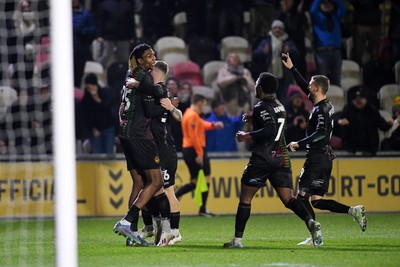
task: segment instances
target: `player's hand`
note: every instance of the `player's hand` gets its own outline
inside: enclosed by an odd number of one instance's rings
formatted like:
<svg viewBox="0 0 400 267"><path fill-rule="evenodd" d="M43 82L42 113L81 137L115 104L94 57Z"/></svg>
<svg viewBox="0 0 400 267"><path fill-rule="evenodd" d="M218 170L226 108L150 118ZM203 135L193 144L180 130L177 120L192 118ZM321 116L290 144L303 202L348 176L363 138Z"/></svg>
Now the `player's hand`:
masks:
<svg viewBox="0 0 400 267"><path fill-rule="evenodd" d="M338 120L338 124L341 126L346 126L350 124L349 120L346 118L342 118L344 119L340 119Z"/></svg>
<svg viewBox="0 0 400 267"><path fill-rule="evenodd" d="M291 142L287 147L293 152L295 152L299 147L299 146L298 142Z"/></svg>
<svg viewBox="0 0 400 267"><path fill-rule="evenodd" d="M126 82L126 87L130 89L137 88L139 85L141 83L133 78L128 78Z"/></svg>
<svg viewBox="0 0 400 267"><path fill-rule="evenodd" d="M242 121L245 122L250 122L252 118L252 114L250 113L244 113L242 116Z"/></svg>
<svg viewBox="0 0 400 267"><path fill-rule="evenodd" d="M238 131L236 134L236 138L238 142L243 142L249 139L250 139L250 135L246 132L242 131Z"/></svg>
<svg viewBox="0 0 400 267"><path fill-rule="evenodd" d="M171 111L175 108L174 107L169 98L162 98L160 101L162 108L163 106L166 110Z"/></svg>
<svg viewBox="0 0 400 267"><path fill-rule="evenodd" d="M213 122L214 128L218 130L224 128L224 126L223 122L219 121L215 121L217 122Z"/></svg>
<svg viewBox="0 0 400 267"><path fill-rule="evenodd" d="M197 156L195 160L198 165L203 166L203 156Z"/></svg>
<svg viewBox="0 0 400 267"><path fill-rule="evenodd" d="M289 69L293 68L294 65L293 64L291 59L289 55L289 53L281 53L282 63L287 69Z"/></svg>
<svg viewBox="0 0 400 267"><path fill-rule="evenodd" d="M391 118L390 117L387 121L388 124L392 126L394 123L393 119Z"/></svg>
<svg viewBox="0 0 400 267"><path fill-rule="evenodd" d="M170 99L172 104L175 108L178 108L179 104L179 98L178 97L174 97Z"/></svg>

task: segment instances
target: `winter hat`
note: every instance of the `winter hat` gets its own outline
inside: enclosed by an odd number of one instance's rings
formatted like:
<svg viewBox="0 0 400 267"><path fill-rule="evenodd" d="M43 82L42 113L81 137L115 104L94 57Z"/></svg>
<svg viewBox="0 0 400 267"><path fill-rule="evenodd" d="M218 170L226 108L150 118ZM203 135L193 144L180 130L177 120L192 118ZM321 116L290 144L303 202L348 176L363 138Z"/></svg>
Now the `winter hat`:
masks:
<svg viewBox="0 0 400 267"><path fill-rule="evenodd" d="M274 20L272 23L271 28L279 27L280 28L284 30L285 30L284 23L280 20Z"/></svg>
<svg viewBox="0 0 400 267"><path fill-rule="evenodd" d="M299 97L301 98L302 96L300 92L296 90L292 90L294 91L290 92L288 96L289 100L290 101L291 101L296 98Z"/></svg>
<svg viewBox="0 0 400 267"><path fill-rule="evenodd" d="M84 84L89 84L96 85L98 84L98 80L96 75L92 73L89 73L85 78L84 82L86 83Z"/></svg>

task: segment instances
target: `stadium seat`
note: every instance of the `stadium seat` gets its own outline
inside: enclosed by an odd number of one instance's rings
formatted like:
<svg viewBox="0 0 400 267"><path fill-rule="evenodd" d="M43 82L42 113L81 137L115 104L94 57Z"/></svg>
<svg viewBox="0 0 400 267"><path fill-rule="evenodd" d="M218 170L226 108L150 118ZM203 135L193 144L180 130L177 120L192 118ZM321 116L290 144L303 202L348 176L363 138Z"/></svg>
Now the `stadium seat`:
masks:
<svg viewBox="0 0 400 267"><path fill-rule="evenodd" d="M220 59L225 60L228 54L232 52L234 52L238 54L240 59L242 63L251 61L251 54L249 42L244 38L239 36L227 36L229 37L224 37L221 41Z"/></svg>
<svg viewBox="0 0 400 267"><path fill-rule="evenodd" d="M85 64L84 70L84 74L82 78L82 83L80 84L83 85L84 78L90 73L94 73L97 76L99 85L103 87L106 87L107 85L107 81L104 69L102 65L98 62L94 61L87 61ZM83 88L82 86L80 87Z"/></svg>
<svg viewBox="0 0 400 267"><path fill-rule="evenodd" d="M341 86L345 91L349 89L351 87L355 85L361 85L362 83L362 74L361 69L357 62L350 60L348 60L344 59L343 61L342 59L341 76Z"/></svg>
<svg viewBox="0 0 400 267"><path fill-rule="evenodd" d="M384 110L380 109L379 112L382 117L387 121L392 118L391 112L389 112L386 110ZM389 137L390 136L386 136L385 132L379 129L378 131L379 137L379 143L380 145L385 137Z"/></svg>
<svg viewBox="0 0 400 267"><path fill-rule="evenodd" d="M170 53L183 54L187 56L187 52L186 45L183 39L182 39L178 37L170 36L165 36L167 37L162 37L157 40L155 46L154 44L154 48L157 53L157 57L163 60L165 60L163 58L165 55Z"/></svg>
<svg viewBox="0 0 400 267"><path fill-rule="evenodd" d="M341 87L334 85L330 85L330 86L327 92L327 97L331 102L334 106L335 113L336 112L341 111L343 108L345 104L345 100L344 91Z"/></svg>
<svg viewBox="0 0 400 267"><path fill-rule="evenodd" d="M201 71L199 65L194 62L190 61L182 61L172 65L172 69L171 73L174 78L178 80L179 83L186 81L190 83L192 86L203 85L203 79L201 73Z"/></svg>
<svg viewBox="0 0 400 267"><path fill-rule="evenodd" d="M393 102L396 96L400 96L400 85L398 84L388 84L381 87L378 93L378 98L380 102L380 108L390 113L391 113Z"/></svg>
<svg viewBox="0 0 400 267"><path fill-rule="evenodd" d="M219 69L221 69L226 63L223 61L209 61L203 66L202 71L203 76L204 80L204 84L208 86L212 86L213 82L217 79Z"/></svg>
<svg viewBox="0 0 400 267"><path fill-rule="evenodd" d="M341 87L344 91L345 92L345 96L347 96L347 93L349 89L355 86L358 86L362 84L361 80L358 78L352 77L348 77L346 78L342 78L341 81Z"/></svg>
<svg viewBox="0 0 400 267"><path fill-rule="evenodd" d="M185 35L185 26L187 22L186 12L182 11L174 15L173 21L174 29L174 35L180 38L184 39Z"/></svg>

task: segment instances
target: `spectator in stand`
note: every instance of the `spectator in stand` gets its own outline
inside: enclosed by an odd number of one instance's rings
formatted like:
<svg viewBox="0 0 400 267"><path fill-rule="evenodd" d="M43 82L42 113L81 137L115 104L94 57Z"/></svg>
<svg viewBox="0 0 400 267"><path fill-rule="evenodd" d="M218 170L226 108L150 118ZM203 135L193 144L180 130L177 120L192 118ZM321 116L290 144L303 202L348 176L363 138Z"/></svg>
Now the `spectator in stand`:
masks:
<svg viewBox="0 0 400 267"><path fill-rule="evenodd" d="M85 123L87 127L90 138L90 142L92 153L96 154L100 153L111 154L113 153L115 134L114 123L110 103L111 98L107 89L101 88L98 84L97 78L95 74L89 73L85 79L85 93L81 103L83 111Z"/></svg>
<svg viewBox="0 0 400 267"><path fill-rule="evenodd" d="M378 60L379 44L381 36L381 11L379 6L384 0L350 0L350 2L353 6L354 30L354 48L355 58L359 65L363 66L365 61L363 60L367 51L370 60L374 61Z"/></svg>
<svg viewBox="0 0 400 267"><path fill-rule="evenodd" d="M169 36L173 35L173 18L176 12L175 1L167 0L147 0L142 2L142 6L140 12L140 16L143 29L143 38L150 43L155 43L160 37ZM162 27L159 26L162 25Z"/></svg>
<svg viewBox="0 0 400 267"><path fill-rule="evenodd" d="M288 143L294 141L303 139L306 135L306 131L308 119L310 114L305 108L302 96L299 91L294 90L289 92L287 104L286 109L287 123L286 134L285 136ZM299 150L305 150L305 144L300 144Z"/></svg>
<svg viewBox="0 0 400 267"><path fill-rule="evenodd" d="M399 59L400 61L400 1L395 0L391 0L391 10L390 15L389 30L389 34L388 34L391 45L392 55L392 64L395 64Z"/></svg>
<svg viewBox="0 0 400 267"><path fill-rule="evenodd" d="M338 115L337 124L343 127L343 148L348 151L354 153L358 152L367 155L375 155L379 148L379 138L378 129L384 131L388 131L393 124L393 120L391 119L387 121L381 116L378 110L369 104L360 86L354 87L349 91L349 103L344 108L342 112Z"/></svg>
<svg viewBox="0 0 400 267"><path fill-rule="evenodd" d="M219 40L227 36L243 36L243 15L245 8L245 0L221 0L213 2L217 5L216 9L220 11L218 12L219 16L219 21L217 22L219 26Z"/></svg>
<svg viewBox="0 0 400 267"><path fill-rule="evenodd" d="M217 82L221 92L221 96L226 105L227 111L230 116L237 116L243 112L249 112L250 106L253 102L254 97L253 90L255 83L253 79L249 70L243 66L237 53L229 53L226 60L226 64L218 71Z"/></svg>
<svg viewBox="0 0 400 267"><path fill-rule="evenodd" d="M313 27L314 36L315 60L318 74L327 76L332 84L340 86L341 76L341 69L342 61L341 48L342 44L340 19L344 16L346 11L343 0L314 0L310 9L310 15Z"/></svg>
<svg viewBox="0 0 400 267"><path fill-rule="evenodd" d="M36 45L38 41L40 32L37 12L32 9L31 2L26 0L23 0L19 2L16 10L13 15L15 30L16 45L24 49L15 49L16 53L12 70L14 72L12 75L15 80L14 81L16 87L33 88L33 83L34 65ZM15 44L7 43L10 47Z"/></svg>
<svg viewBox="0 0 400 267"><path fill-rule="evenodd" d="M306 33L310 31L310 26L309 24L303 8L304 4L304 0L281 0L280 3L281 7L280 14L277 19L281 20L284 24L285 30L289 37L293 42L298 52L298 56L291 53L291 57L295 66L303 77L307 77L306 55L307 51L306 50L305 39Z"/></svg>
<svg viewBox="0 0 400 267"><path fill-rule="evenodd" d="M250 14L251 32L250 36L254 39L250 40L252 44L257 43L269 33L272 21L275 16L276 9L276 5L277 1L275 0L250 0Z"/></svg>
<svg viewBox="0 0 400 267"><path fill-rule="evenodd" d="M223 129L208 131L206 133L206 150L209 152L237 152L238 150L236 139L236 133L242 129L245 123L242 120L242 113L238 116L234 117L229 116L226 111L224 103L220 100L214 100L212 103L212 112L206 120L210 122L221 121L224 125Z"/></svg>
<svg viewBox="0 0 400 267"><path fill-rule="evenodd" d="M182 112L183 114L186 110L186 109L190 107L191 103L191 98L193 94L193 91L192 86L190 82L185 81L180 84L179 91L177 95L177 96L179 99L179 108Z"/></svg>
<svg viewBox="0 0 400 267"><path fill-rule="evenodd" d="M73 42L74 64L74 85L79 88L81 85L84 69L86 61L92 60L91 55L90 47L92 42L97 36L96 26L96 22L94 17L89 10L83 7L81 0L72 0L73 20Z"/></svg>
<svg viewBox="0 0 400 267"><path fill-rule="evenodd" d="M39 92L39 96L33 106L34 111L32 115L31 125L32 131L30 145L31 143L32 152L38 154L52 154L52 119L51 98L50 85L44 83L40 88Z"/></svg>
<svg viewBox="0 0 400 267"><path fill-rule="evenodd" d="M261 41L253 52L253 62L255 73L268 72L273 73L278 79L279 87L277 93L277 97L281 103L285 103L289 84L291 83L292 79L290 72L282 66L281 60L281 52L290 53L291 57L297 58L297 49L294 43L285 31L285 27L282 21L278 20L274 20L271 26L271 30L265 38L261 40Z"/></svg>
<svg viewBox="0 0 400 267"><path fill-rule="evenodd" d="M99 5L97 13L97 24L98 36L97 40L102 44L102 51L100 57L96 60L99 62L105 67L112 63L110 60L113 55L115 56L115 61L120 62L126 62L126 56L130 51L131 42L135 39L135 35L134 4L132 0L104 0Z"/></svg>
<svg viewBox="0 0 400 267"><path fill-rule="evenodd" d="M382 141L381 148L383 150L389 150L400 151L400 126L399 128L400 122L400 96L396 96L392 109L392 113L394 120L393 124L389 131L386 134L386 138Z"/></svg>
<svg viewBox="0 0 400 267"><path fill-rule="evenodd" d="M179 91L179 83L175 78L171 77L166 80L166 85L172 97L173 96L177 96Z"/></svg>

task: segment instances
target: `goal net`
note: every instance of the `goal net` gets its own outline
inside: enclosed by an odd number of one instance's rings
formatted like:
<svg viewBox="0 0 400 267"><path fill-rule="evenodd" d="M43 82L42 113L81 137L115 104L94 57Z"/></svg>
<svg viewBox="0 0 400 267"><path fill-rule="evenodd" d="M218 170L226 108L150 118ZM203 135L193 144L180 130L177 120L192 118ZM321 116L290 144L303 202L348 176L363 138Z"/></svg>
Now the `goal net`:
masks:
<svg viewBox="0 0 400 267"><path fill-rule="evenodd" d="M58 52L53 46L55 37L50 25L61 25L50 18L56 18L51 13L50 7L60 4L59 11L63 10L66 16L72 16L68 9L62 9L62 2L71 7L71 1L37 0L1 0L0 5L0 154L0 233L2 237L0 243L0 266L54 266L59 260L58 249L64 247L57 242L63 240L57 229L62 225L57 206L62 202L59 197L64 197L57 189L56 184L62 185L62 178L58 175L61 150L56 144L60 136L56 137L62 129L56 129L57 125L55 122L58 110L55 106L59 97L54 90L66 90L63 85L55 86L59 81L52 73L53 68L57 68L58 63L54 63L52 52ZM75 155L70 151L66 151L65 158L67 168ZM72 96L72 74L66 74L66 79L70 78L71 82L65 82L66 87L71 85L70 91ZM67 71L72 72L71 64L67 67ZM64 143L70 144L68 135ZM70 28L69 19L64 23ZM75 180L75 173L68 178ZM68 217L64 221L71 224ZM70 265L75 266L73 258ZM73 239L76 233L70 233ZM69 208L61 207L68 212ZM68 110L67 115L74 112ZM70 108L67 103L66 108ZM75 167L71 170L75 172Z"/></svg>

